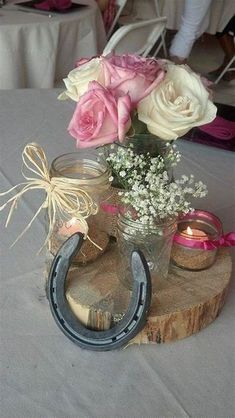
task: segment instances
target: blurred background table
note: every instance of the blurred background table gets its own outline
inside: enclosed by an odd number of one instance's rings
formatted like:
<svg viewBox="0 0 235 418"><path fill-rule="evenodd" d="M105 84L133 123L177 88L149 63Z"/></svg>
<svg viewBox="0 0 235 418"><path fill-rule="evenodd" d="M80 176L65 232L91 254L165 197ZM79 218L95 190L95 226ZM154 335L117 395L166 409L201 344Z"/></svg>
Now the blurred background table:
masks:
<svg viewBox="0 0 235 418"><path fill-rule="evenodd" d="M0 248L1 252L0 315L1 343L0 347L1 365L1 417L6 418L78 418L155 418L169 417L186 418L190 417L223 418L234 418L234 360L235 274L234 269L230 290L224 307L218 318L206 329L186 339L169 344L131 346L124 350L99 353L82 350L65 337L56 325L50 311L44 288L45 254L36 255L45 237L45 216L37 218L23 239L10 250L10 245L33 216L45 195L27 193L18 206L17 211L8 229L4 228L6 212L0 215L1 231ZM22 181L21 168L21 154L25 143L35 141L44 148L50 162L58 155L75 150L75 143L66 130L75 105L72 101L61 102L57 100L59 90L27 90L0 91L1 160L0 164L1 192ZM193 174L208 185L208 197L197 202L201 209L210 210L222 219L225 233L234 229L235 201L233 192L235 175L234 153L204 145L178 140L177 144L182 154L182 161L175 172L177 174ZM233 248L233 262L235 253Z"/></svg>
<svg viewBox="0 0 235 418"><path fill-rule="evenodd" d="M180 28L181 20L181 16L183 12L184 4L185 0L145 0L145 6L143 7L143 0L128 0L126 7L126 13L132 16L134 20L149 19L153 18L156 14L156 4L158 8L161 16L167 16L167 29L173 30L177 30ZM213 0L208 12L201 26L201 33L206 32L214 35L217 31L222 31L235 12L235 0ZM127 18L122 21L127 20L129 19Z"/></svg>
<svg viewBox="0 0 235 418"><path fill-rule="evenodd" d="M74 66L76 61L82 57L92 56L102 52L106 42L106 37L101 14L94 0L83 0L80 2L86 4L90 7L64 14L52 12L44 15L39 13L19 11L9 1L5 7L0 9L0 89L29 88L52 88L57 82L62 80Z"/></svg>

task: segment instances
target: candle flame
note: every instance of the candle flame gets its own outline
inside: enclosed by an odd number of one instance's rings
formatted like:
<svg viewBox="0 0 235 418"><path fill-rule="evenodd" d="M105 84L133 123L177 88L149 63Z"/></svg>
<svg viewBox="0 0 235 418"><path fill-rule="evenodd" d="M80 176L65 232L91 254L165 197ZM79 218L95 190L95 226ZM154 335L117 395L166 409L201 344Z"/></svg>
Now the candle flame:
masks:
<svg viewBox="0 0 235 418"><path fill-rule="evenodd" d="M189 225L186 230L188 235L193 235L192 229L191 229Z"/></svg>

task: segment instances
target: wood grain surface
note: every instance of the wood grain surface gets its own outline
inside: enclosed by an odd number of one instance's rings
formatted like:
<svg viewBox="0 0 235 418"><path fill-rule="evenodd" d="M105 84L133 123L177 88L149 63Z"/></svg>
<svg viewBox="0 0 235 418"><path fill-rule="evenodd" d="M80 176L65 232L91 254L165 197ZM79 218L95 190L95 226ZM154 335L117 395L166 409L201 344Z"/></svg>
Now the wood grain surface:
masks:
<svg viewBox="0 0 235 418"><path fill-rule="evenodd" d="M131 343L160 343L169 342L184 338L198 332L213 322L220 313L224 305L229 287L232 266L230 254L228 249L221 249L218 253L215 263L209 269L198 272L187 271L171 265L167 279L158 283L158 290L152 297L152 302L147 323L145 327ZM106 253L94 262L82 267L73 267L68 274L66 296L72 310L85 325L94 329L107 329L115 322L121 319L128 306L131 292L122 285L118 279L116 270L117 254L115 246L110 246Z"/></svg>

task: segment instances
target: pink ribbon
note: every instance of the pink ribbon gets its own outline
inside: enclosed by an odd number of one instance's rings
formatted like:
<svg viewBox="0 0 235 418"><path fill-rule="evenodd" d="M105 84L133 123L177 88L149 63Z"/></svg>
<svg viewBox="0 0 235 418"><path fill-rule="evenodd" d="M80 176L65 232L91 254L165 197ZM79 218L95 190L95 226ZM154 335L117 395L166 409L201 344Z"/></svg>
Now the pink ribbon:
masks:
<svg viewBox="0 0 235 418"><path fill-rule="evenodd" d="M186 247L194 248L196 249L213 250L220 247L228 247L235 246L235 232L231 232L221 236L220 239L216 240L203 240L205 241L196 240L192 238L185 238L181 236L176 233L175 238L174 236L174 241Z"/></svg>
<svg viewBox="0 0 235 418"><path fill-rule="evenodd" d="M112 215L114 215L118 214L119 210L119 206L117 205L108 204L104 203L101 203L101 207L103 211L108 213Z"/></svg>
<svg viewBox="0 0 235 418"><path fill-rule="evenodd" d="M126 208L124 206L111 204L103 203L101 203L101 209L105 212L112 215L116 215L120 213L121 214L125 215L125 210ZM132 215L132 219L135 220L137 219L136 212L133 210L131 210Z"/></svg>
<svg viewBox="0 0 235 418"><path fill-rule="evenodd" d="M201 242L201 248L205 249L206 250L210 250L221 247L226 247L235 246L235 232L231 232L224 235L223 234L219 240L212 241L208 240L208 241Z"/></svg>
<svg viewBox="0 0 235 418"><path fill-rule="evenodd" d="M188 237L186 238L181 235L176 233L174 237L174 241L186 247L188 247L197 249L212 250L221 247L228 247L235 246L235 232L230 232L228 233L223 235L217 240L199 240ZM101 207L103 211L112 215L117 215L120 211L121 207L118 205L109 204L105 203L101 203ZM187 216L187 214L185 218L186 220Z"/></svg>

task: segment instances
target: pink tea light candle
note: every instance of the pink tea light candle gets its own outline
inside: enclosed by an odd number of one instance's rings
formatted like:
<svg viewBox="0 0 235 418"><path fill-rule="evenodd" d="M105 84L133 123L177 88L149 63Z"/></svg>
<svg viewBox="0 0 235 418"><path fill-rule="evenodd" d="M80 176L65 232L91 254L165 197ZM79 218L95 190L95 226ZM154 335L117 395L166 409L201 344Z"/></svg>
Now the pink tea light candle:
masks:
<svg viewBox="0 0 235 418"><path fill-rule="evenodd" d="M217 253L219 247L230 246L235 246L235 232L231 232L225 235L223 233L221 220L213 214L209 212L201 210L195 210L182 217L178 222L178 227L174 239L171 257L173 263L182 268L190 270L202 270L210 267L215 262Z"/></svg>

